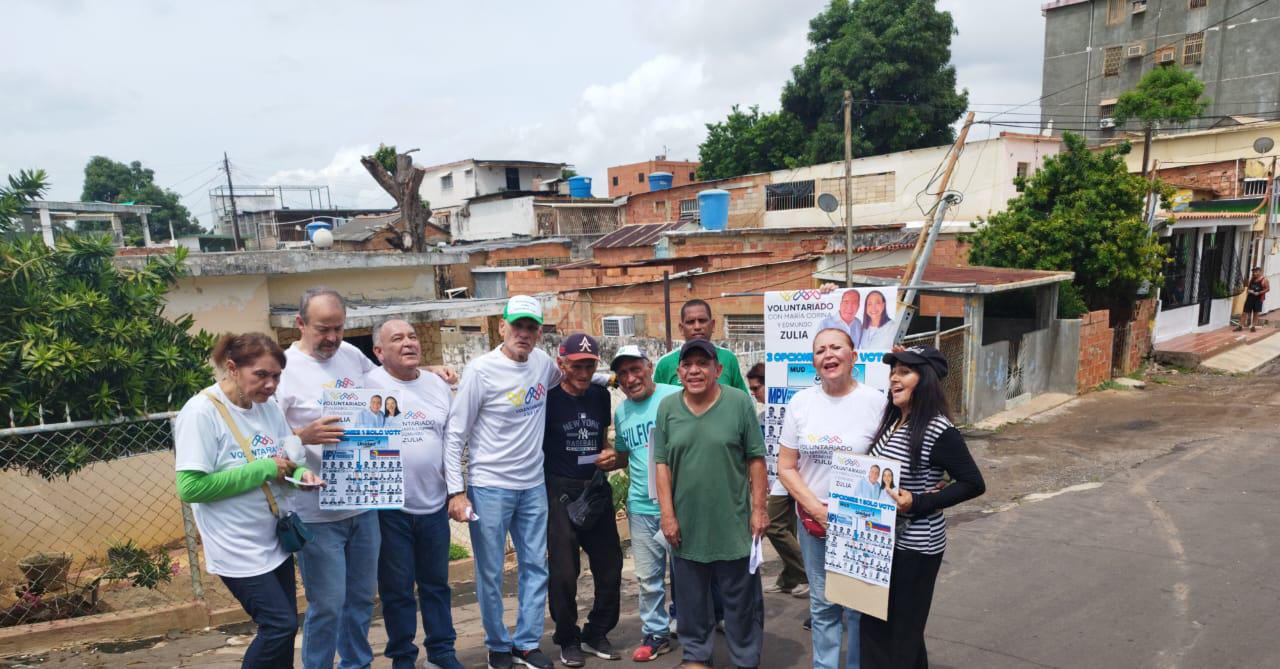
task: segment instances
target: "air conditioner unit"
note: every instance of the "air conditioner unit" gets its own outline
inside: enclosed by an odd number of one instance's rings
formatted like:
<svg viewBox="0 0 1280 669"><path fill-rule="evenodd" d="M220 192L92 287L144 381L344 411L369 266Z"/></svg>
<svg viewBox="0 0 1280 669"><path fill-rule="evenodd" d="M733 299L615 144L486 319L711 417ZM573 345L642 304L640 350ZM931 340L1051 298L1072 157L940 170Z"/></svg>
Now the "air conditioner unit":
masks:
<svg viewBox="0 0 1280 669"><path fill-rule="evenodd" d="M1176 54L1173 50L1169 49L1161 52L1158 56L1158 63L1162 64L1166 63L1170 63L1174 62Z"/></svg>
<svg viewBox="0 0 1280 669"><path fill-rule="evenodd" d="M1099 128L1104 130L1109 129L1114 129L1116 125L1114 118L1110 117L1104 117L1099 120Z"/></svg>
<svg viewBox="0 0 1280 669"><path fill-rule="evenodd" d="M1125 56L1130 59L1145 56L1145 42L1136 42L1131 44L1127 45L1125 52Z"/></svg>
<svg viewBox="0 0 1280 669"><path fill-rule="evenodd" d="M605 337L635 336L635 320L633 316L605 316L602 320L602 332Z"/></svg>
<svg viewBox="0 0 1280 669"><path fill-rule="evenodd" d="M1132 13L1136 14L1145 12L1147 8L1147 0L1135 0L1132 4Z"/></svg>

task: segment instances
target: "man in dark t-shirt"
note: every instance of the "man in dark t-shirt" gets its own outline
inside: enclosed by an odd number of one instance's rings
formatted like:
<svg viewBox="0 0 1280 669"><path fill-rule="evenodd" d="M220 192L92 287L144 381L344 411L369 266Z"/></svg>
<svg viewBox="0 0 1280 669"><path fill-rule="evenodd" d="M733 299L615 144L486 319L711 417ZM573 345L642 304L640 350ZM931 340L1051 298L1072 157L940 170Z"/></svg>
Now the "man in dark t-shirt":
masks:
<svg viewBox="0 0 1280 669"><path fill-rule="evenodd" d="M549 505L547 543L549 558L548 601L555 628L553 642L561 647L561 663L572 668L585 665L585 652L610 661L619 659L606 636L619 622L621 573L623 559L608 484L604 481L600 504L607 506L585 527L577 527L570 521L566 505L579 497L592 483L594 475L627 466L627 460L606 443L612 413L610 393L603 387L590 383L600 361L598 343L588 335L575 333L562 340L558 362L564 375L559 386L548 392L543 446L545 479ZM580 571L580 547L587 555L595 586L595 599L585 625L580 630L577 624L577 582Z"/></svg>

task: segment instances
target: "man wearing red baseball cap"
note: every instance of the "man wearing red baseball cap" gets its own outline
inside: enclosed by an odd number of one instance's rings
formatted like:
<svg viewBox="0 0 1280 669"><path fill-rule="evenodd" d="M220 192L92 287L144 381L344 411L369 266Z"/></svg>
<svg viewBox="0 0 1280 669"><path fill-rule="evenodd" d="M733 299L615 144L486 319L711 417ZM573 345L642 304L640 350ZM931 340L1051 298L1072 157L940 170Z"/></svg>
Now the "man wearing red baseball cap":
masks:
<svg viewBox="0 0 1280 669"><path fill-rule="evenodd" d="M601 358L598 342L582 332L568 335L559 346L558 364L563 375L559 385L549 391L543 445L545 477L548 501L547 545L549 560L548 602L555 629L552 641L561 647L560 661L567 667L583 667L586 653L608 660L619 660L607 637L619 620L621 576L623 558L614 517L611 490L604 473L625 466L627 460L607 444L607 435L611 417L611 400L608 390L591 382ZM586 552L594 580L595 598L584 626L579 629L576 599L580 549Z"/></svg>

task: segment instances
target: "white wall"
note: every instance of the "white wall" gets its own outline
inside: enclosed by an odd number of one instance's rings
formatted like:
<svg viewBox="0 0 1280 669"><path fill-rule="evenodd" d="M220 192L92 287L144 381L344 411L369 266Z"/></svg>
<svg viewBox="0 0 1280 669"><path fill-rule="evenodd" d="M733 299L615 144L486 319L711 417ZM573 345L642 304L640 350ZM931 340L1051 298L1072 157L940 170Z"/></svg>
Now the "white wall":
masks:
<svg viewBox="0 0 1280 669"><path fill-rule="evenodd" d="M969 221L1004 210L1008 200L1018 195L1013 180L1018 162L1028 162L1031 173L1043 165L1044 159L1059 152L1060 145L1058 139L1018 136L1009 136L969 142L959 158L949 188L964 193L964 202L949 211L948 220ZM932 203L930 196L921 196L918 206L916 199L940 168L950 147L942 146L860 158L851 162L853 176L894 172L894 201L856 205L852 209L855 225L873 225L919 220L924 217L920 207L928 208ZM763 219L763 227L829 226L842 220L843 209L829 215L817 207L782 211L765 211ZM843 161L770 173L772 183L840 177L844 175Z"/></svg>
<svg viewBox="0 0 1280 669"><path fill-rule="evenodd" d="M1212 299L1209 323L1203 326L1196 325L1199 318L1200 304L1194 304L1174 309L1157 311L1155 331L1152 339L1157 344L1182 335L1219 329L1230 324L1232 298Z"/></svg>
<svg viewBox="0 0 1280 669"><path fill-rule="evenodd" d="M419 194L428 201L432 209L448 208L460 206L466 198L475 197L474 166L472 161L465 161L451 166L428 170L425 175ZM452 174L452 188L448 190L441 190L441 177L447 173ZM474 171L468 173L469 169Z"/></svg>
<svg viewBox="0 0 1280 669"><path fill-rule="evenodd" d="M469 241L502 238L518 234L533 236L536 232L536 224L532 196L519 198L492 200L468 204L469 217L460 216L453 221L455 238Z"/></svg>
<svg viewBox="0 0 1280 669"><path fill-rule="evenodd" d="M476 167L476 196L480 196L507 191L505 166L498 164L484 165ZM548 166L546 167L519 167L519 190L530 191L535 190L538 185L535 181L549 180L558 177L561 171L559 167Z"/></svg>

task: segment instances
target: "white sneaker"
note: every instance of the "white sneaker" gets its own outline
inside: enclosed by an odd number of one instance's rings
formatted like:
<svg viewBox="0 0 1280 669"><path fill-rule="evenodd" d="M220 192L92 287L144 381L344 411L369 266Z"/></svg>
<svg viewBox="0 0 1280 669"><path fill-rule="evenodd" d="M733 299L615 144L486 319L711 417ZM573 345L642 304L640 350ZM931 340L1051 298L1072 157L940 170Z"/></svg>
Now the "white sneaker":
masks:
<svg viewBox="0 0 1280 669"><path fill-rule="evenodd" d="M793 597L800 598L806 598L809 596L810 588L807 584L800 584L793 589L790 593Z"/></svg>

